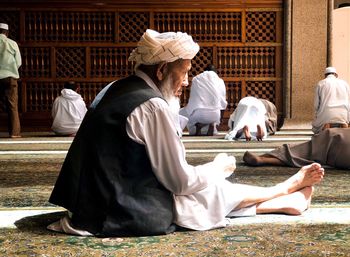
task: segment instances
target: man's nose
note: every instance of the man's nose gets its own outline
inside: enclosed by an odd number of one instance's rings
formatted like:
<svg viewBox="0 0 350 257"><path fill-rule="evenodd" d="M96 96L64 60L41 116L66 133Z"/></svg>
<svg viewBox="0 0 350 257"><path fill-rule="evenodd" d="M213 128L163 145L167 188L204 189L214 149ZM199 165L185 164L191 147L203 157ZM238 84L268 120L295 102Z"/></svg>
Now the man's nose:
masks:
<svg viewBox="0 0 350 257"><path fill-rule="evenodd" d="M188 78L188 74L187 73L183 81L182 82L182 86L186 87L189 86Z"/></svg>

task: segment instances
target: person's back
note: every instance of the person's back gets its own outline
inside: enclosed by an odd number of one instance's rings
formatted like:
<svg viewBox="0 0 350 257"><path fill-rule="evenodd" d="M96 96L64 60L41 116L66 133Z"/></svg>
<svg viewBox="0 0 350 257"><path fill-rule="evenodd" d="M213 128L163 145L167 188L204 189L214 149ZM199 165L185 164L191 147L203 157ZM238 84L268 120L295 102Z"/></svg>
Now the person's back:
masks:
<svg viewBox="0 0 350 257"><path fill-rule="evenodd" d="M188 118L189 120L187 125L190 135L196 134L198 128L196 128L196 124L199 123L203 124L203 127L206 126L203 130L208 130L209 124L214 124L214 133L216 133L216 125L220 125L221 114L221 110L225 110L227 105L226 96L226 89L224 81L217 75L215 68L211 65L212 66L208 66L204 72L194 77L192 81L190 96L188 104L180 112L180 114Z"/></svg>
<svg viewBox="0 0 350 257"><path fill-rule="evenodd" d="M314 105L315 113L315 117L312 124L312 128L313 132L317 134L322 130L325 125L330 124L338 124L338 126L342 126L346 127L349 122L350 89L348 84L343 80L337 78L337 74L335 68L331 67L327 67L325 73L326 78L318 82L315 93Z"/></svg>
<svg viewBox="0 0 350 257"><path fill-rule="evenodd" d="M78 129L87 111L87 109L84 101L80 94L77 92L78 88L73 82L67 82L64 87L61 91L61 95L56 98L53 104L52 111L52 119L53 117L52 130L58 135L67 135L74 136Z"/></svg>

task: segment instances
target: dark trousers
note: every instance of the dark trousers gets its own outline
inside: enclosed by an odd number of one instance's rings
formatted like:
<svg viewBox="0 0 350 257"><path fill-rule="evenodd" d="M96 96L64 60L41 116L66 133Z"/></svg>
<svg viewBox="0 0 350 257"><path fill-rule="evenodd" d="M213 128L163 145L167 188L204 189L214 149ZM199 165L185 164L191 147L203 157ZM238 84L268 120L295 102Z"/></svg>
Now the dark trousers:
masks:
<svg viewBox="0 0 350 257"><path fill-rule="evenodd" d="M3 78L5 79L0 79L0 96L4 101L5 106L8 117L8 131L11 137L12 136L19 136L21 128L20 127L20 121L18 111L18 86L17 79L11 78Z"/></svg>

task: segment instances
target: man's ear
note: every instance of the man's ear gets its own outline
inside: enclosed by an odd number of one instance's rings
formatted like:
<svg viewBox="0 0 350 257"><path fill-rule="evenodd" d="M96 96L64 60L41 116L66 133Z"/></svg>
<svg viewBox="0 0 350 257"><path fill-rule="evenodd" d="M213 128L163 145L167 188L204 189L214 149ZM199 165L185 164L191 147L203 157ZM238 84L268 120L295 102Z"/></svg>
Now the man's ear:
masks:
<svg viewBox="0 0 350 257"><path fill-rule="evenodd" d="M159 64L157 68L156 75L158 80L161 81L165 78L165 76L167 68L167 63L165 62L163 62Z"/></svg>

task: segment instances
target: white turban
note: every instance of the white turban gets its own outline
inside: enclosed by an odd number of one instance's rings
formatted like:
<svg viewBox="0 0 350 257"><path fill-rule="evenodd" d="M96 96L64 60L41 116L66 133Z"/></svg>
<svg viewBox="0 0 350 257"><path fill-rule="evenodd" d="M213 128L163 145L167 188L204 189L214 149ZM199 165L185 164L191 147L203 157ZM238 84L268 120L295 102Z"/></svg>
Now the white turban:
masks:
<svg viewBox="0 0 350 257"><path fill-rule="evenodd" d="M199 49L199 45L193 41L192 37L186 33L178 32L170 32L160 33L151 29L147 29L141 38L136 49L134 49L129 58L129 61L133 61L136 63L135 70L140 64L150 65L157 64L161 62L171 62L175 61L179 59L192 59L198 53Z"/></svg>

